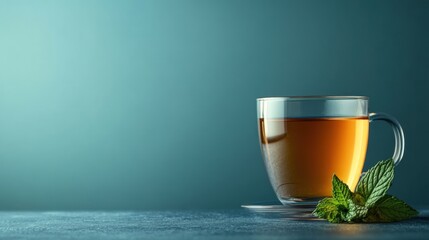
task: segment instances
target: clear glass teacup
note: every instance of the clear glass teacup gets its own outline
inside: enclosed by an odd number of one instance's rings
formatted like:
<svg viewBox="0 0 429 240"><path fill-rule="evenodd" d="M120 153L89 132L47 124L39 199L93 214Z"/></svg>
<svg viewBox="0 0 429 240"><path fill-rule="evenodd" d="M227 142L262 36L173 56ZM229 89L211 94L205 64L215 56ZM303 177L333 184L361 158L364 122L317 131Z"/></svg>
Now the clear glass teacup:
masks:
<svg viewBox="0 0 429 240"><path fill-rule="evenodd" d="M382 120L387 121L393 128L395 136L395 150L392 158L397 165L400 161L404 153L404 133L398 121L391 116L383 113L368 113L368 97L362 96L297 96L295 97L270 97L257 99L258 122L260 145L265 164L271 184L280 202L285 205L314 205L322 198L331 196L332 188L332 177L334 173L341 179L353 190L357 184L361 176L366 154L369 132L369 125L371 121Z"/></svg>

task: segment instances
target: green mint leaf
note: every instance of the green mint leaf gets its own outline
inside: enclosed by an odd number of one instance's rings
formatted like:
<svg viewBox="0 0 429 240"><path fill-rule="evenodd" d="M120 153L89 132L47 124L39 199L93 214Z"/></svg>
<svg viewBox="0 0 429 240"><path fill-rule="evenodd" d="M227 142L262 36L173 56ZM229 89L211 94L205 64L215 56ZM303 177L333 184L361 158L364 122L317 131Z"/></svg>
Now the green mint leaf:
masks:
<svg viewBox="0 0 429 240"><path fill-rule="evenodd" d="M320 218L326 218L327 213L331 211L337 211L337 206L339 203L333 198L324 198L317 204L316 208L313 212L313 216L314 215Z"/></svg>
<svg viewBox="0 0 429 240"><path fill-rule="evenodd" d="M313 215L317 217L325 219L332 223L338 223L343 221L344 210L345 210L339 203L336 199L332 198L325 198L320 201L313 212Z"/></svg>
<svg viewBox="0 0 429 240"><path fill-rule="evenodd" d="M333 189L333 198L335 198L338 202L340 204L348 208L348 200L352 199L352 193L347 185L344 183L334 174L332 181Z"/></svg>
<svg viewBox="0 0 429 240"><path fill-rule="evenodd" d="M363 218L367 215L368 209L367 207L354 203L351 199L348 199L348 203L349 207L345 220L348 222L361 222Z"/></svg>
<svg viewBox="0 0 429 240"><path fill-rule="evenodd" d="M394 175L394 164L392 159L381 161L375 165L375 166L368 170L360 180L355 191L364 197L366 201L365 206L369 208L373 206L377 201L385 195L392 182Z"/></svg>
<svg viewBox="0 0 429 240"><path fill-rule="evenodd" d="M376 202L376 203L369 211L367 216L362 220L365 222L391 222L405 220L418 215L418 211L417 211L403 201L393 196L386 195Z"/></svg>

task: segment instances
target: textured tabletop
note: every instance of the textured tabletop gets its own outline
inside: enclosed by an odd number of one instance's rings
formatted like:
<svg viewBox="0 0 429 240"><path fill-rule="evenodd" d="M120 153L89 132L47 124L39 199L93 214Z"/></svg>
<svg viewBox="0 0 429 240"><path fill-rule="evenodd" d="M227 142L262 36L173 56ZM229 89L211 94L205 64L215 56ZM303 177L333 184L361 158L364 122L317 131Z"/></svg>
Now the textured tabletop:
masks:
<svg viewBox="0 0 429 240"><path fill-rule="evenodd" d="M429 218L425 216L408 221L398 223L382 224L330 224L324 221L301 221L261 215L241 209L239 210L217 211L158 211L136 212L0 212L0 239L134 239L306 239L322 238L331 239L429 239Z"/></svg>

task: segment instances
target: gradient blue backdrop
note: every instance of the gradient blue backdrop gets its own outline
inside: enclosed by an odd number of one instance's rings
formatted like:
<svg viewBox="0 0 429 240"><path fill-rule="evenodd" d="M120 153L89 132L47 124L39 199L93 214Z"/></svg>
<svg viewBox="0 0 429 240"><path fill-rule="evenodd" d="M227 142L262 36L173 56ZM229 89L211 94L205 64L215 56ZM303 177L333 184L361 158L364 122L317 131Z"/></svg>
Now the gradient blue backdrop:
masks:
<svg viewBox="0 0 429 240"><path fill-rule="evenodd" d="M429 84L429 1L317 1L240 1L236 0L154 1L0 1L0 210L21 209L160 209L183 208L233 208L245 203L275 199L267 178L258 145L255 98L266 96L299 95L370 95L370 110L388 112L400 120L406 132L406 154L397 172L391 192L415 205L429 204L428 152ZM372 125L367 167L390 156L393 150L393 134L388 124L376 123Z"/></svg>

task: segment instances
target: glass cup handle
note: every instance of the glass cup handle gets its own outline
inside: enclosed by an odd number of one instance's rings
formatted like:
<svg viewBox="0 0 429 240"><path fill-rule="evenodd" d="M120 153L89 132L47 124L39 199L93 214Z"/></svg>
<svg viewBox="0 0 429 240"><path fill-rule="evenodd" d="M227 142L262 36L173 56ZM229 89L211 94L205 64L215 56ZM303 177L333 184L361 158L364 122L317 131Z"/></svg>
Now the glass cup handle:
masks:
<svg viewBox="0 0 429 240"><path fill-rule="evenodd" d="M397 166L401 160L404 154L405 139L403 130L399 122L393 117L385 113L370 113L369 116L369 122L380 120L383 120L387 122L392 126L394 134L395 140L395 148L394 153L392 158L395 164L395 166Z"/></svg>

